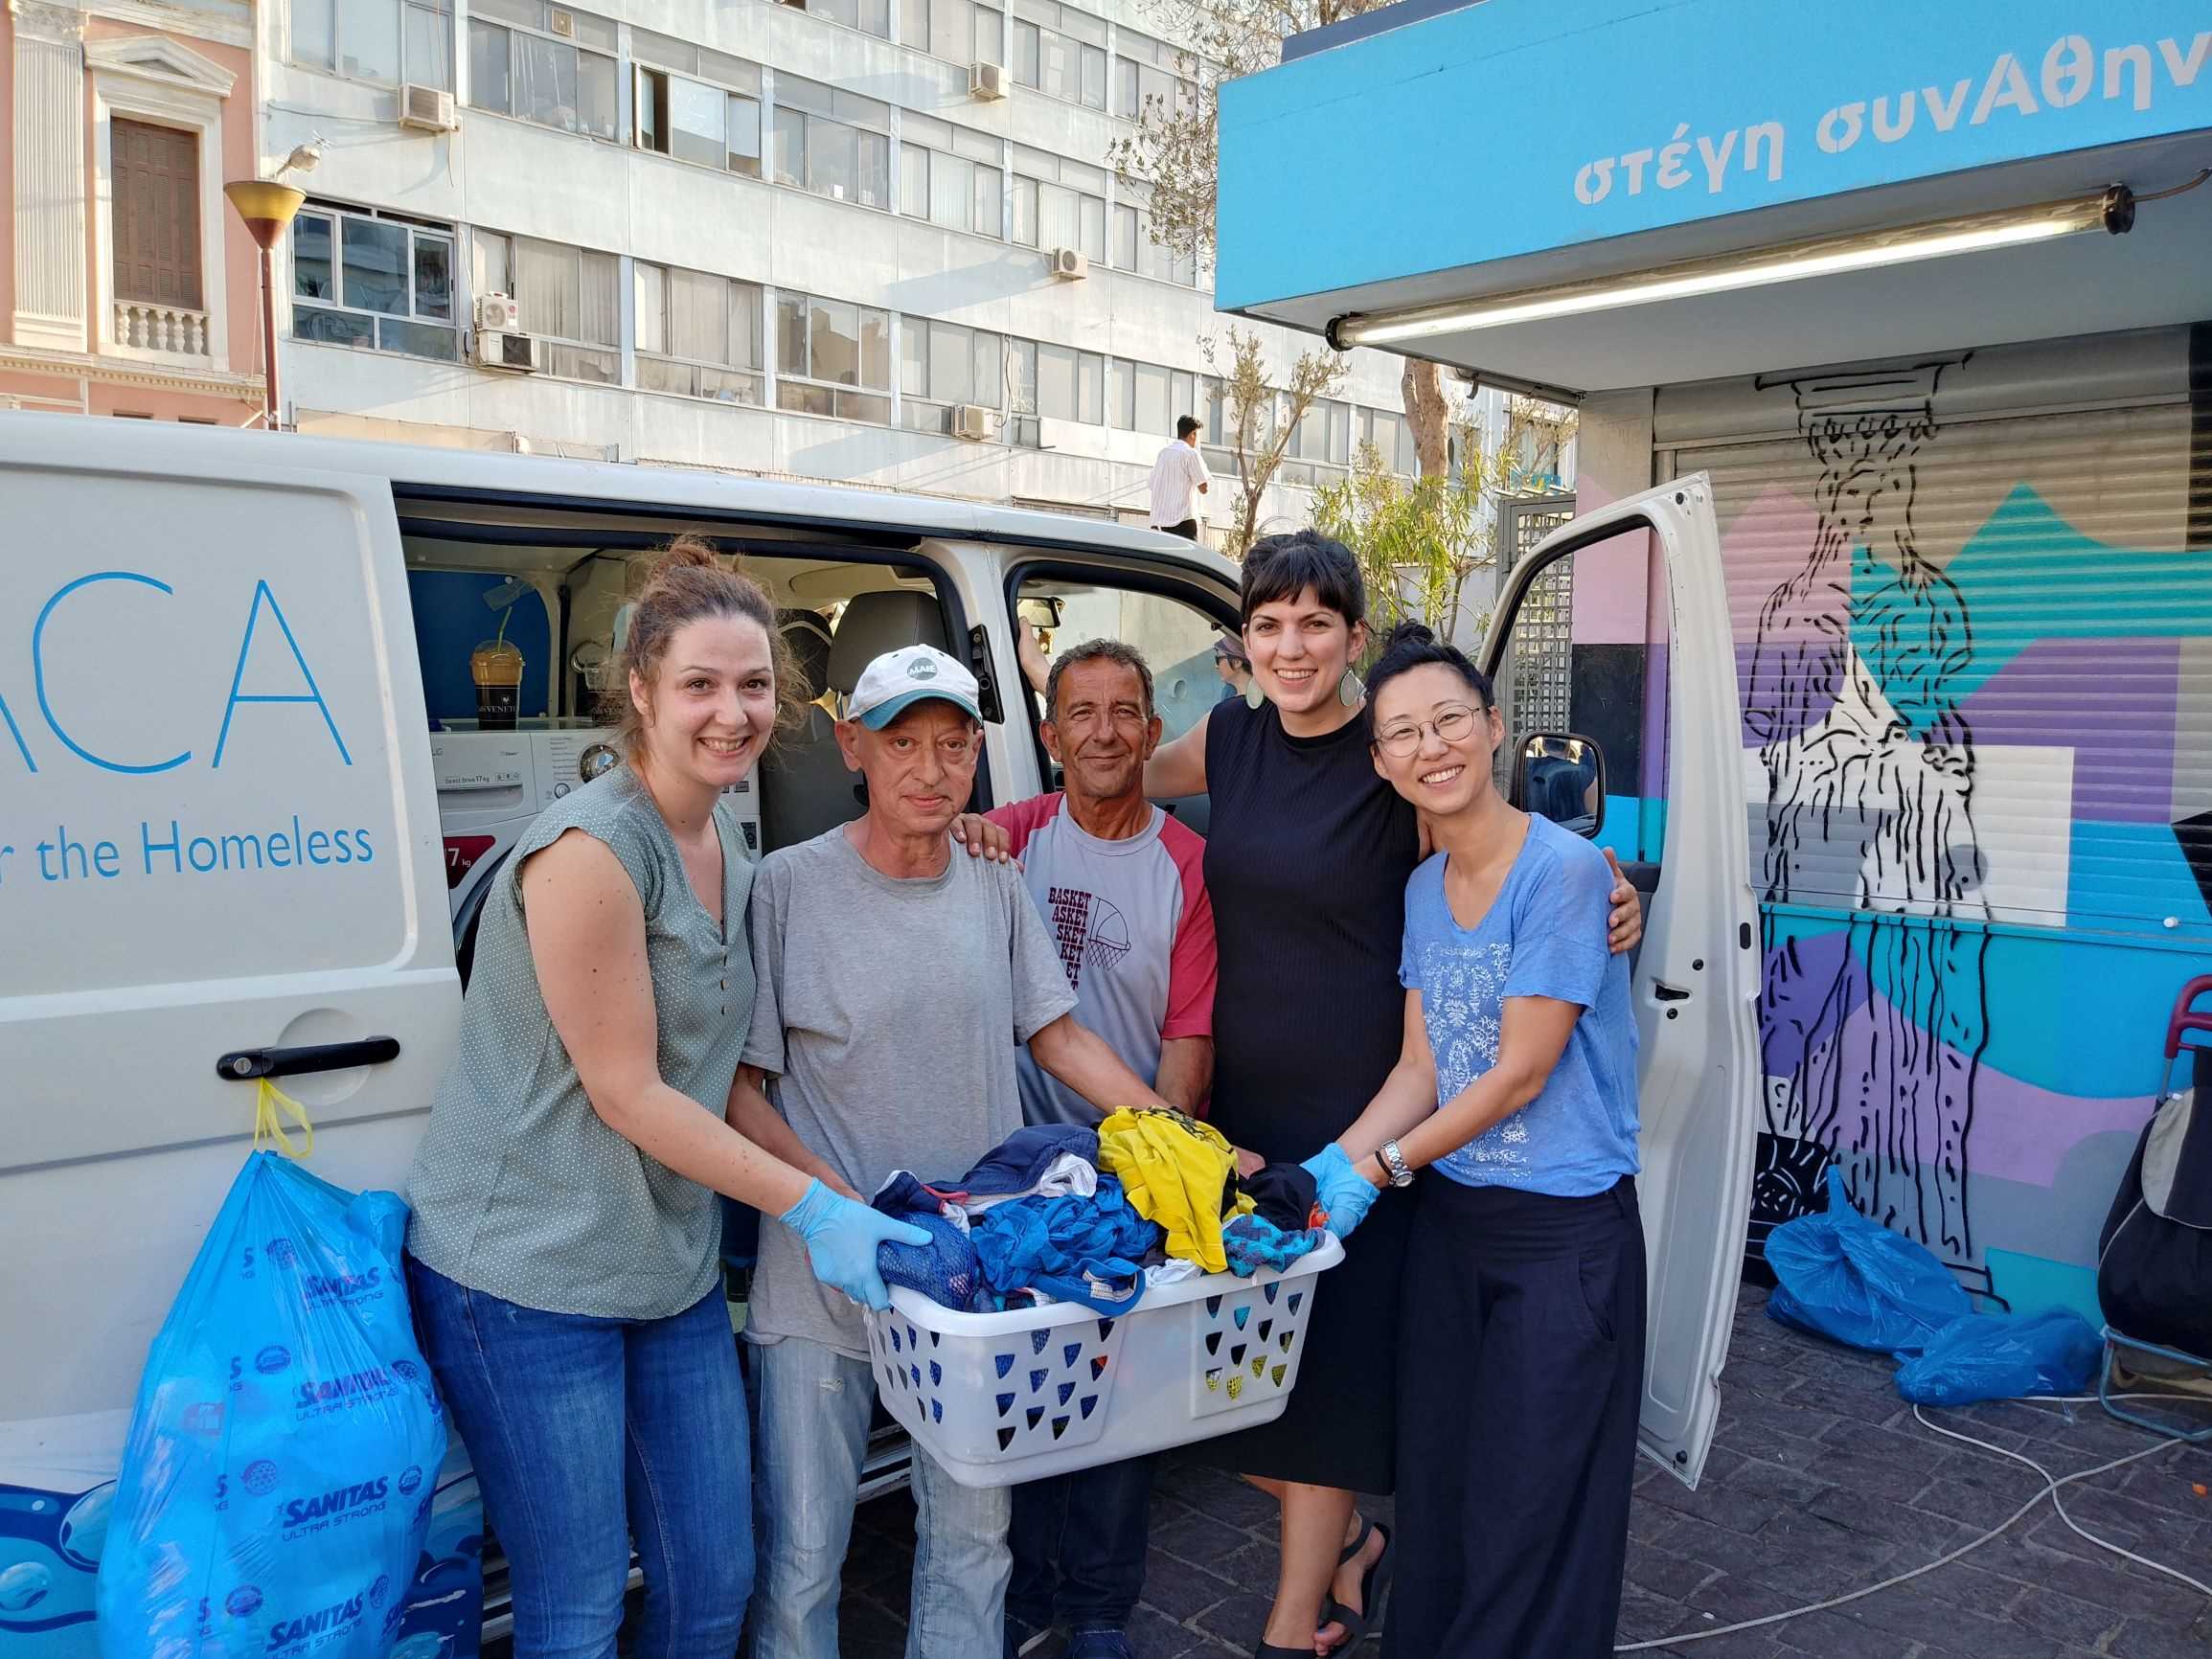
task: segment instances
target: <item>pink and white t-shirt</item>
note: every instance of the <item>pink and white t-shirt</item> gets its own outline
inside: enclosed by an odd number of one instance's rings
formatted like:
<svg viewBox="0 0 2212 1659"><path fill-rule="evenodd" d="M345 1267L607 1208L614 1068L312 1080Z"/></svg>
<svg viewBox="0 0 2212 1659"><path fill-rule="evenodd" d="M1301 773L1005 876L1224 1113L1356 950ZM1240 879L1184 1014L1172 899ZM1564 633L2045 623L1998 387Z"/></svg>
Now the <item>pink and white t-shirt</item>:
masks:
<svg viewBox="0 0 2212 1659"><path fill-rule="evenodd" d="M1052 793L995 809L987 816L1009 830L1028 886L1078 999L1075 1015L1148 1082L1155 1076L1164 1040L1211 1034L1218 961L1213 915L1203 881L1203 839L1156 807L1146 829L1126 840L1105 840L1083 830L1063 809L1064 795ZM1017 1057L1025 1122L1095 1124L1100 1114L1037 1065L1025 1047Z"/></svg>

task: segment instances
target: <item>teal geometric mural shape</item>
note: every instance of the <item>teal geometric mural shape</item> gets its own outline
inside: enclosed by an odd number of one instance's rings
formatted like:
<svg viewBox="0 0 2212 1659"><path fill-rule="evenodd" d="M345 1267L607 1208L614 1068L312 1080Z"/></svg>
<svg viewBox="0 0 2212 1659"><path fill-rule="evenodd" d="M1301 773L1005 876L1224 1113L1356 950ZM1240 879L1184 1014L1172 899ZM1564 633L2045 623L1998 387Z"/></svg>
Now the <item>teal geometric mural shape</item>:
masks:
<svg viewBox="0 0 2212 1659"><path fill-rule="evenodd" d="M2029 484L2018 485L1921 595L1904 593L1897 565L1878 557L1870 545L1856 546L1853 560L1853 647L1902 718L1917 733L1926 733L1943 709L1954 708L2038 640L2212 636L2212 564L2201 550L2167 552L2122 549L2073 529Z"/></svg>

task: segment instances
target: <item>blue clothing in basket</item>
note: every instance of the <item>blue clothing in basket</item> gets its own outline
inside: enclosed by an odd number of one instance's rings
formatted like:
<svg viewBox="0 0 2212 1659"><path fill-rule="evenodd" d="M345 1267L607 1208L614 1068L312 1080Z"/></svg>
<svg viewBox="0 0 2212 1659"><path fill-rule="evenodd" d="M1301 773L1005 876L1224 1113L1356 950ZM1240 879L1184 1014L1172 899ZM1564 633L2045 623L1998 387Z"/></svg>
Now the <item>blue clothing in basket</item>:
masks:
<svg viewBox="0 0 2212 1659"><path fill-rule="evenodd" d="M955 1311L994 1312L998 1306L980 1271L976 1252L965 1229L947 1216L938 1198L907 1172L895 1173L873 1202L876 1210L921 1228L931 1236L928 1245L879 1242L877 1253L878 1268L886 1284L908 1287Z"/></svg>
<svg viewBox="0 0 2212 1659"><path fill-rule="evenodd" d="M1137 1216L1129 1204L1117 1177L1101 1174L1095 1194L1020 1198L998 1204L974 1219L970 1238L986 1282L1003 1297L1023 1289L1036 1289L1057 1300L1078 1302L1105 1315L1119 1315L1135 1307L1144 1285L1140 1261L1165 1238L1158 1227Z"/></svg>

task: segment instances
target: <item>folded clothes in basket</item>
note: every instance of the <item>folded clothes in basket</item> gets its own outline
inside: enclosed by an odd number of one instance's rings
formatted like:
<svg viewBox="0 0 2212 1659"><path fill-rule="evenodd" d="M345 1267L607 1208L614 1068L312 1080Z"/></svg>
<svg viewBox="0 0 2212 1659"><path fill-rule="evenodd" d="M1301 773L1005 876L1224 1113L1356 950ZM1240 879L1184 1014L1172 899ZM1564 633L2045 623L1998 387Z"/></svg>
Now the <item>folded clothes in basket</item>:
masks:
<svg viewBox="0 0 2212 1659"><path fill-rule="evenodd" d="M1166 1231L1168 1255L1197 1261L1209 1272L1220 1272L1227 1266L1220 1232L1223 1216L1251 1213L1255 1202L1236 1190L1235 1151L1218 1130L1175 1111L1124 1108L1108 1116L1099 1126L1099 1169L1119 1178L1134 1210Z"/></svg>
<svg viewBox="0 0 2212 1659"><path fill-rule="evenodd" d="M1031 1289L1054 1300L1077 1302L1107 1316L1121 1313L1135 1306L1145 1286L1140 1262L1159 1241L1159 1230L1135 1213L1114 1177L1101 1176L1095 1193L1026 1197L998 1204L973 1220L971 1238L985 1282L1004 1299Z"/></svg>
<svg viewBox="0 0 2212 1659"><path fill-rule="evenodd" d="M1073 1125L1030 1125L1015 1132L957 1180L931 1184L934 1190L950 1193L971 1216L1002 1203L1026 1196L1087 1195L1097 1190L1099 1139L1092 1130Z"/></svg>
<svg viewBox="0 0 2212 1659"><path fill-rule="evenodd" d="M1324 1228L1282 1229L1260 1214L1234 1216L1222 1226L1222 1240L1228 1270L1243 1279L1262 1270L1282 1271L1314 1249L1329 1236Z"/></svg>

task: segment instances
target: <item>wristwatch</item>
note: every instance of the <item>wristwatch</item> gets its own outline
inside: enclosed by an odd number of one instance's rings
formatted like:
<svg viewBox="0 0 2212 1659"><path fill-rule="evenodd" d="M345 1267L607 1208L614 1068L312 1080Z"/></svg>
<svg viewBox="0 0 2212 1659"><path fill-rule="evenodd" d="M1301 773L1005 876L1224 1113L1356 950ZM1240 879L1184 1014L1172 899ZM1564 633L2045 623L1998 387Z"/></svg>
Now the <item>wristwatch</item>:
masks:
<svg viewBox="0 0 2212 1659"><path fill-rule="evenodd" d="M1414 1171L1404 1162L1397 1141L1393 1139L1384 1143L1377 1151L1378 1159L1387 1173L1389 1185L1394 1188L1402 1188L1411 1185L1414 1179Z"/></svg>

